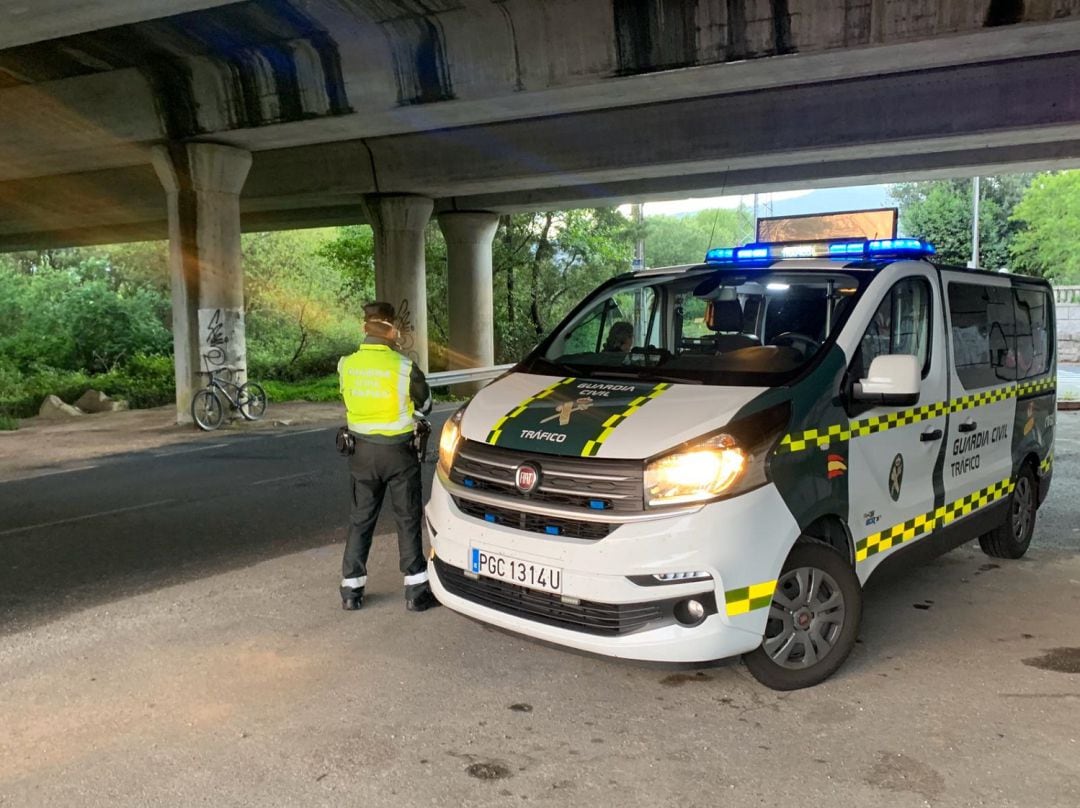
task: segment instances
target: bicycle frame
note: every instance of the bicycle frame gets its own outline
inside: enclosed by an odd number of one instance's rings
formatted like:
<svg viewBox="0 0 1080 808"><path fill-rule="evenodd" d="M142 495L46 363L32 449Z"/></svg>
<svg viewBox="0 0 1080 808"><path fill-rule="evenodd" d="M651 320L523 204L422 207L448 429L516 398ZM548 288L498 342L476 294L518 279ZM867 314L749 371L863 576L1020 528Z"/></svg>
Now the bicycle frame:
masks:
<svg viewBox="0 0 1080 808"><path fill-rule="evenodd" d="M220 378L218 374L221 371L214 371L210 373L210 379L207 387L220 391L228 401L232 409L238 409L240 405L240 401L239 394L241 386L233 382ZM235 398L229 391L229 387L236 392Z"/></svg>

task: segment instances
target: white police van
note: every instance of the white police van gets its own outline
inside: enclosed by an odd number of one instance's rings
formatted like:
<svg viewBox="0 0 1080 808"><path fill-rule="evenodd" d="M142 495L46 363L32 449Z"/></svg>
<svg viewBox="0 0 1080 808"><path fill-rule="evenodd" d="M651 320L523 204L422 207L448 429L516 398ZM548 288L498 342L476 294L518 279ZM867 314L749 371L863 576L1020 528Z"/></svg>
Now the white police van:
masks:
<svg viewBox="0 0 1080 808"><path fill-rule="evenodd" d="M455 611L522 634L586 651L642 660L705 661L742 654L753 676L772 688L789 689L816 684L837 670L855 643L861 612L861 586L881 565L910 551L938 552L975 538L992 557L1018 558L1026 551L1052 472L1056 374L1053 301L1047 283L1032 278L939 266L929 245L917 239L891 239L756 245L710 251L703 265L639 271L606 282L579 305L530 356L453 415L441 435L437 476L427 514L432 541L431 580L438 599Z"/></svg>

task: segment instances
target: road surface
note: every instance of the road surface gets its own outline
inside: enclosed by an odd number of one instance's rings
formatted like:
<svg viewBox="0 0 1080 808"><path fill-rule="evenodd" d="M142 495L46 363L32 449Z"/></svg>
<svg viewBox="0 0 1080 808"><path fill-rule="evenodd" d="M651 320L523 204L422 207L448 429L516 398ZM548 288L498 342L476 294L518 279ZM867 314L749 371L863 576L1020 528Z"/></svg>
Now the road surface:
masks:
<svg viewBox="0 0 1080 808"><path fill-rule="evenodd" d="M1080 788L1080 414L1061 413L1054 489L1040 516L1033 550L1020 562L991 561L970 545L868 591L860 644L838 676L812 690L782 695L763 689L737 663L696 669L641 665L577 655L490 629L442 609L419 615L405 613L392 537L375 542L368 602L358 614L340 611L337 590L347 490L343 461L331 451L333 428L218 437L103 461L98 467L0 485L0 806L389 806L506 805L683 806L812 804L836 806L1071 806Z"/></svg>

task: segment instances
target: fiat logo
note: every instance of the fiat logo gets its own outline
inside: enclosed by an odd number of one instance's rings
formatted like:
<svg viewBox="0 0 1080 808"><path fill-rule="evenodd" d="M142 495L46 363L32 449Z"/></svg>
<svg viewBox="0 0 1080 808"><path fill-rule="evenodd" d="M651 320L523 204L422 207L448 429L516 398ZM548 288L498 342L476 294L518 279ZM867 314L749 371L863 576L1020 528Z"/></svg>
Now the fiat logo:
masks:
<svg viewBox="0 0 1080 808"><path fill-rule="evenodd" d="M515 471L515 485L518 490L523 493L529 493L536 489L538 485L540 477L540 471L534 464L526 463L517 467Z"/></svg>

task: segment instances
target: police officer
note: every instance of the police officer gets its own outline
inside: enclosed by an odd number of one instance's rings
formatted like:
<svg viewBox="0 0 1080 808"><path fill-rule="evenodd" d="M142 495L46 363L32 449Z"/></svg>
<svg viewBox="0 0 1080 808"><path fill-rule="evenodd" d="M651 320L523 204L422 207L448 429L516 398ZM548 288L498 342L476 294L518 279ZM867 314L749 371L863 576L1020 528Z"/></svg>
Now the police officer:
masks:
<svg viewBox="0 0 1080 808"><path fill-rule="evenodd" d="M357 352L341 358L338 365L341 392L346 407L348 429L355 440L355 449L349 460L352 483L352 507L342 567L344 572L340 590L344 610L360 609L367 580L367 561L383 496L388 490L397 527L401 571L404 576L406 604L409 611L424 611L438 604L430 589L422 547L421 529L422 511L421 468L413 443L414 412L425 414L431 410L430 390L423 373L412 361L395 350L399 332L394 323L395 309L386 302L374 302L364 307L366 337Z"/></svg>

